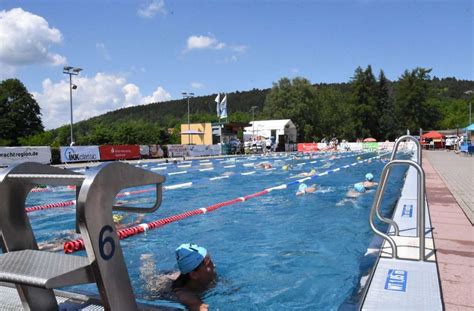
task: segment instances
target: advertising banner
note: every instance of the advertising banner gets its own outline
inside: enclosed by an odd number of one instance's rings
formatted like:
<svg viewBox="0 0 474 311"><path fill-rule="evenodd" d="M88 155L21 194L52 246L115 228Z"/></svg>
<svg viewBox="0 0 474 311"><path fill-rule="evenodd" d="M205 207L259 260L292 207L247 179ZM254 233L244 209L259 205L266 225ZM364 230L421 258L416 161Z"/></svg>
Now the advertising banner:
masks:
<svg viewBox="0 0 474 311"><path fill-rule="evenodd" d="M168 157L179 157L186 156L187 154L187 145L167 145L168 153Z"/></svg>
<svg viewBox="0 0 474 311"><path fill-rule="evenodd" d="M0 165L5 166L17 163L28 162L37 162L45 164L49 164L51 161L51 147L0 147Z"/></svg>
<svg viewBox="0 0 474 311"><path fill-rule="evenodd" d="M187 146L188 150L187 155L195 157L202 156L220 155L220 153L221 149L219 145L189 145L191 146Z"/></svg>
<svg viewBox="0 0 474 311"><path fill-rule="evenodd" d="M81 162L98 161L100 160L99 146L72 146L70 147L60 147L60 153L61 163Z"/></svg>
<svg viewBox="0 0 474 311"><path fill-rule="evenodd" d="M163 150L160 145L149 145L150 151L150 157L155 158L161 158L165 155L164 154Z"/></svg>
<svg viewBox="0 0 474 311"><path fill-rule="evenodd" d="M140 159L140 145L102 145L99 147L100 155L100 160L115 160L136 159Z"/></svg>
<svg viewBox="0 0 474 311"><path fill-rule="evenodd" d="M297 151L300 152L313 152L318 151L318 144L316 143L298 143L297 146Z"/></svg>

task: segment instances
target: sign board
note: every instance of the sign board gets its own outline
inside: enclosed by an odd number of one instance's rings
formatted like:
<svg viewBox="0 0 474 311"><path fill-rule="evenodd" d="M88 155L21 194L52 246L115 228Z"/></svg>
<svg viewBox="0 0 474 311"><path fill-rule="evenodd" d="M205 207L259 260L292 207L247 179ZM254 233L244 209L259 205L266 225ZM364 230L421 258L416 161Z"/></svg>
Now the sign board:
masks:
<svg viewBox="0 0 474 311"><path fill-rule="evenodd" d="M160 145L149 145L149 156L153 158L162 158L164 155L164 153Z"/></svg>
<svg viewBox="0 0 474 311"><path fill-rule="evenodd" d="M300 152L313 152L318 151L318 144L316 143L298 143L297 146L297 151Z"/></svg>
<svg viewBox="0 0 474 311"><path fill-rule="evenodd" d="M188 145L187 155L195 157L196 156L203 156L220 155L221 151L221 149L219 145L190 145L189 147Z"/></svg>
<svg viewBox="0 0 474 311"><path fill-rule="evenodd" d="M99 147L100 153L100 160L114 160L135 159L140 159L140 145L103 145Z"/></svg>
<svg viewBox="0 0 474 311"><path fill-rule="evenodd" d="M181 157L186 155L187 150L186 145L167 145L168 153L168 157Z"/></svg>
<svg viewBox="0 0 474 311"><path fill-rule="evenodd" d="M99 161L100 159L99 146L72 146L70 147L60 147L60 154L61 162L65 163L76 162Z"/></svg>
<svg viewBox="0 0 474 311"><path fill-rule="evenodd" d="M0 147L0 165L9 165L17 163L28 162L37 162L45 164L49 164L51 161L51 148L46 146L36 147L29 147Z"/></svg>

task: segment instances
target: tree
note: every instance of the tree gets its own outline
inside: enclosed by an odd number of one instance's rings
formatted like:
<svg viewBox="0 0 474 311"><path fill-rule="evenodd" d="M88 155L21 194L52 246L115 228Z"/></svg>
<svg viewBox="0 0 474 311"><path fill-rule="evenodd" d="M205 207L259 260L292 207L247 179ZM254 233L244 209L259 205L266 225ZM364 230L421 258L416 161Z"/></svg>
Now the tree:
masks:
<svg viewBox="0 0 474 311"><path fill-rule="evenodd" d="M264 115L270 118L281 119L291 119L295 124L298 130L298 141L309 141L313 140L314 134L314 129L318 124L317 115L313 113L317 110L316 93L316 89L306 78L297 77L292 80L285 78L280 79L278 83L274 83L273 87L266 97L264 107Z"/></svg>
<svg viewBox="0 0 474 311"><path fill-rule="evenodd" d="M428 99L431 95L430 76L431 69L422 68L418 67L411 71L406 70L399 80L397 88L396 102L397 112L402 129L408 129L413 133L418 132L419 128L436 128L438 122L440 118L440 114L436 106L429 103Z"/></svg>
<svg viewBox="0 0 474 311"><path fill-rule="evenodd" d="M372 72L371 66L369 65L364 72L360 66L355 71L354 77L352 79L352 114L354 122L354 128L356 136L361 138L373 136L378 136L379 131L378 126L378 114L376 96L376 80Z"/></svg>
<svg viewBox="0 0 474 311"><path fill-rule="evenodd" d="M380 111L380 117L378 121L379 125L379 132L377 136L378 139L389 140L394 140L398 136L399 132L399 125L397 117L395 113L395 107L391 92L390 82L385 76L383 70L381 70L379 76L379 80L377 84L376 96L377 100L378 111Z"/></svg>
<svg viewBox="0 0 474 311"><path fill-rule="evenodd" d="M17 79L8 79L0 82L0 144L13 146L19 144L19 138L33 135L42 132L44 128L42 124L40 108L38 104L31 94L27 90L25 86Z"/></svg>

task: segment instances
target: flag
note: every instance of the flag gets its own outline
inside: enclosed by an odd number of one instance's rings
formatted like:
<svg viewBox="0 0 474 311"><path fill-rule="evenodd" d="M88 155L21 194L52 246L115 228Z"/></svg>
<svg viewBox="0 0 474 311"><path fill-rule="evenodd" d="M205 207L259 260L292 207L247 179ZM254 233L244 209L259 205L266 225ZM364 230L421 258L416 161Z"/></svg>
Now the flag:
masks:
<svg viewBox="0 0 474 311"><path fill-rule="evenodd" d="M220 94L219 92L216 98L215 97L215 102L217 103L216 105L217 115L220 119L221 115L220 104Z"/></svg>
<svg viewBox="0 0 474 311"><path fill-rule="evenodd" d="M226 94L220 104L220 118L227 118L227 96Z"/></svg>

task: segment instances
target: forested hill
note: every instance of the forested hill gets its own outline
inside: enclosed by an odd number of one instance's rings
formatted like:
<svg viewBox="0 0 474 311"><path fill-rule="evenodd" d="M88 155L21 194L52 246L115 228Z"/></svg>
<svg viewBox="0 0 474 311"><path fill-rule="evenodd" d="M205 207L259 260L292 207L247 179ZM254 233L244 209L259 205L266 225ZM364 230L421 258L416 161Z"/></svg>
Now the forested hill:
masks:
<svg viewBox="0 0 474 311"><path fill-rule="evenodd" d="M311 141L319 141L321 138L334 135L342 139L354 140L358 138L373 137L379 140L393 139L405 133L407 129L416 134L420 128L427 130L436 129L459 128L467 126L468 120L469 103L474 101L474 81L460 80L453 78L440 78L430 76L431 69L421 68L406 70L397 81L391 81L386 78L382 69L377 76L369 65L366 69L358 67L348 83L313 84L303 77L281 79L269 89L231 92L227 94L228 122L248 122L253 119L251 107L256 106L255 119L291 119L298 128L298 142ZM76 145L105 144L158 144L179 143L179 125L187 122L187 99L181 99L120 109L74 124L74 138ZM19 136L14 127L0 136L0 145L46 145L57 146L70 144L69 126L66 125L50 131L42 131L42 125L29 135ZM217 94L190 98L190 122L195 123L218 121L215 98ZM13 109L32 95L23 97L15 96L16 89L11 85L22 84L17 81L5 81L0 84L0 111L11 111L2 114L5 124L11 124L9 117L19 116ZM168 128L175 128L174 134L169 132ZM19 98L9 102L8 98ZM34 113L39 114L38 108Z"/></svg>
<svg viewBox="0 0 474 311"><path fill-rule="evenodd" d="M187 99L180 99L125 108L119 109L78 123L78 127L89 127L93 124L114 124L118 122L139 121L158 123L167 128L175 127L179 123L187 122ZM254 88L253 90L240 92L238 91L227 94L228 102L228 114L231 115L236 112L244 112L247 114L252 106L257 106L261 109L264 105L265 99L269 89L260 90ZM191 122L202 122L217 121L216 103L215 100L217 93L205 96L199 96L190 98L190 108Z"/></svg>

